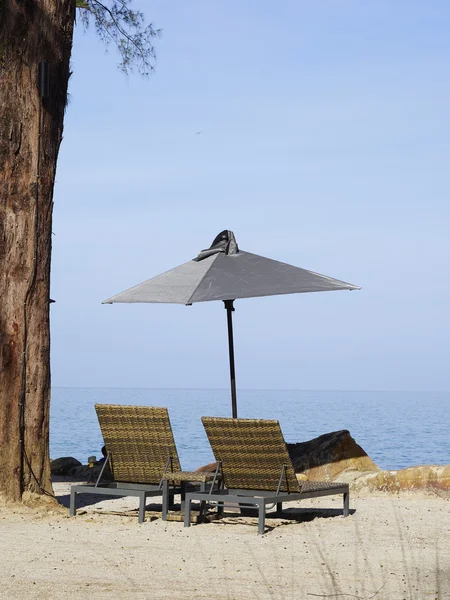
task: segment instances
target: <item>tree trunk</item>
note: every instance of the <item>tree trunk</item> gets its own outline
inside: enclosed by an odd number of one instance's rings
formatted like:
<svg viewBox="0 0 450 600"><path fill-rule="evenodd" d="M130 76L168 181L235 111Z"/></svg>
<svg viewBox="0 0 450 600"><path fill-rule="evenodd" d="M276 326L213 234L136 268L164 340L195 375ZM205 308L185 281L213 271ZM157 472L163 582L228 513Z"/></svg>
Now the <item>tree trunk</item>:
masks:
<svg viewBox="0 0 450 600"><path fill-rule="evenodd" d="M0 493L7 499L20 500L25 491L40 493L51 492L49 456L50 355L49 304L53 193L56 164L63 128L75 12L75 0L0 0ZM37 85L38 64L41 60L49 63L50 75L49 97L40 99Z"/></svg>

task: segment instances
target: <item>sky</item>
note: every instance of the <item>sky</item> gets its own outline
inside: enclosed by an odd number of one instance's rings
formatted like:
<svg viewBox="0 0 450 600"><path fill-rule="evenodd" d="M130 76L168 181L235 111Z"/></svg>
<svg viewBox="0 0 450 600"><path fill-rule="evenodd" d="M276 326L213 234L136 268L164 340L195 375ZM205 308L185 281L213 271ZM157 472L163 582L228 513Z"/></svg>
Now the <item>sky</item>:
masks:
<svg viewBox="0 0 450 600"><path fill-rule="evenodd" d="M450 5L447 0L362 2L358 0L258 2L205 0L134 2L163 33L155 42L157 61L151 77L125 76L117 69L118 55L111 46L107 53L92 28L85 33L79 23L75 32L68 106L56 178L51 285L52 379L53 386L183 388L227 388L229 384L226 314L220 302L191 305L101 305L102 300L191 259L223 229L233 230L240 248L362 286L362 291L290 295L236 301L234 320L237 387L244 389L364 390L450 390L450 277L450 166Z"/></svg>

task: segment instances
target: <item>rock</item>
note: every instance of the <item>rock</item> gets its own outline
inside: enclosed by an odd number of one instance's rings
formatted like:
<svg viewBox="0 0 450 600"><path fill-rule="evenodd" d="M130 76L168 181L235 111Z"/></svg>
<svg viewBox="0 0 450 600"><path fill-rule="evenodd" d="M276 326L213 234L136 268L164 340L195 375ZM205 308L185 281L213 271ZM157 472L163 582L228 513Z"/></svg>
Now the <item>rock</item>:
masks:
<svg viewBox="0 0 450 600"><path fill-rule="evenodd" d="M96 481L103 467L103 463L95 462L92 467L88 465L81 465L77 466L70 470L69 475L76 479L90 482L91 481ZM113 479L111 471L108 464L103 472L101 481L110 481Z"/></svg>
<svg viewBox="0 0 450 600"><path fill-rule="evenodd" d="M381 471L377 473L368 473L354 480L351 487L356 491L378 491L389 492L414 491L420 490L426 492L436 493L444 496L450 497L450 465L439 466L437 465L422 465L395 471L391 470Z"/></svg>
<svg viewBox="0 0 450 600"><path fill-rule="evenodd" d="M78 467L82 465L82 463L76 459L72 457L63 457L51 461L51 475L68 475L73 468Z"/></svg>
<svg viewBox="0 0 450 600"><path fill-rule="evenodd" d="M346 429L325 434L306 442L291 444L286 444L296 472L305 474L310 481L331 481L338 480L341 473L348 472L356 476L363 472L380 472L381 470L356 442Z"/></svg>
<svg viewBox="0 0 450 600"><path fill-rule="evenodd" d="M206 473L215 472L215 471L217 467L217 462L212 462L214 463L210 463L204 466L199 467L195 472L198 473Z"/></svg>
<svg viewBox="0 0 450 600"><path fill-rule="evenodd" d="M89 465L81 465L73 468L70 472L70 476L77 480L82 481L86 481L88 482L97 480L99 469L94 472L94 468L89 467Z"/></svg>

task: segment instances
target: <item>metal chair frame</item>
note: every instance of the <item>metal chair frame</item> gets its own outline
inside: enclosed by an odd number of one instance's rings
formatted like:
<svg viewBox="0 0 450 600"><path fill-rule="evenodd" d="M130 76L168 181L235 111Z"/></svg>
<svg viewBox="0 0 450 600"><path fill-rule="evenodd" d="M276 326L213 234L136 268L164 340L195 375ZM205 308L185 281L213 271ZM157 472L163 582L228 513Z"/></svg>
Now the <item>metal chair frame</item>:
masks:
<svg viewBox="0 0 450 600"><path fill-rule="evenodd" d="M212 484L208 492L204 491L187 493L185 499L184 526L188 528L191 524L192 501L200 501L200 515L204 510L206 503L214 503L218 508L218 512L222 514L224 506L232 504L242 507L254 506L258 511L258 534L264 534L266 510L276 506L277 512L281 512L283 503L305 499L331 495L343 495L343 516L347 517L349 513L349 485L344 483L312 482L301 483L294 480L290 486L289 482L294 476L292 463L286 464L289 457L286 452L282 435L278 422L274 421L209 418L202 419L218 463L213 483L220 473L222 489L214 489ZM253 422L258 426L265 427L272 427L272 432L278 435L278 446L274 445L270 452L279 452L278 456L285 457L285 463L281 464L283 457L278 463L281 467L277 486L275 482L276 472L272 469L271 474L272 482L266 489L229 487L225 488L228 473L231 484L233 468L222 474L222 463L220 454L226 451L229 461L237 455L232 452L239 452L239 460L233 464L245 464L246 449L245 444L233 450L233 442L221 436L222 450L218 449L208 430L208 422L217 428L222 426L220 422L224 423L225 428L230 424L234 423L233 427L241 427L240 422L247 427L251 427ZM260 452L261 462L264 462L264 452ZM265 478L262 477L260 484L263 488ZM243 476L239 478L243 483L247 477ZM290 491L296 483L296 490ZM240 473L245 473L239 465ZM254 446L251 452L255 452ZM236 483L240 480L235 478ZM272 484L274 488L270 489Z"/></svg>

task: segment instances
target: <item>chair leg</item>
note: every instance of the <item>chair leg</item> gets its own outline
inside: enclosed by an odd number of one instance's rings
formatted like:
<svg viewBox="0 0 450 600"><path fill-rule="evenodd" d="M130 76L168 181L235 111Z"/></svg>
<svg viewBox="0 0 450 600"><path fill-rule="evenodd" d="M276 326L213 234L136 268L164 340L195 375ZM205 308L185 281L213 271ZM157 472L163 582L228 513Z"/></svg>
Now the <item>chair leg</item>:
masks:
<svg viewBox="0 0 450 600"><path fill-rule="evenodd" d="M343 494L343 505L344 503L343 510L343 515L344 517L348 517L349 515L349 492L347 492Z"/></svg>
<svg viewBox="0 0 450 600"><path fill-rule="evenodd" d="M191 507L191 498L188 496L185 501L184 514L184 527L190 527Z"/></svg>
<svg viewBox="0 0 450 600"><path fill-rule="evenodd" d="M281 513L282 511L282 504L281 502L276 504L276 511L277 513Z"/></svg>
<svg viewBox="0 0 450 600"><path fill-rule="evenodd" d="M198 522L203 519L206 509L206 501L202 500L200 503L198 519L199 520Z"/></svg>
<svg viewBox="0 0 450 600"><path fill-rule="evenodd" d="M76 498L77 494L75 490L72 487L70 495L70 516L75 516L76 514Z"/></svg>
<svg viewBox="0 0 450 600"><path fill-rule="evenodd" d="M264 499L260 499L258 503L258 534L264 534L265 524L265 506Z"/></svg>
<svg viewBox="0 0 450 600"><path fill-rule="evenodd" d="M146 495L146 494L147 493L143 492L139 495L139 512L138 521L141 525L144 522L145 518Z"/></svg>
<svg viewBox="0 0 450 600"><path fill-rule="evenodd" d="M200 507L199 518L203 517L206 510L206 505L207 505L206 501L202 501L200 504ZM206 482L201 482L200 485L200 492L205 493L206 491Z"/></svg>
<svg viewBox="0 0 450 600"><path fill-rule="evenodd" d="M186 482L181 482L181 487L180 498L181 496L180 505L180 509L182 513L185 509L185 505L186 487Z"/></svg>
<svg viewBox="0 0 450 600"><path fill-rule="evenodd" d="M163 481L162 496L162 520L165 521L167 520L168 509L169 499L169 483L168 479Z"/></svg>

